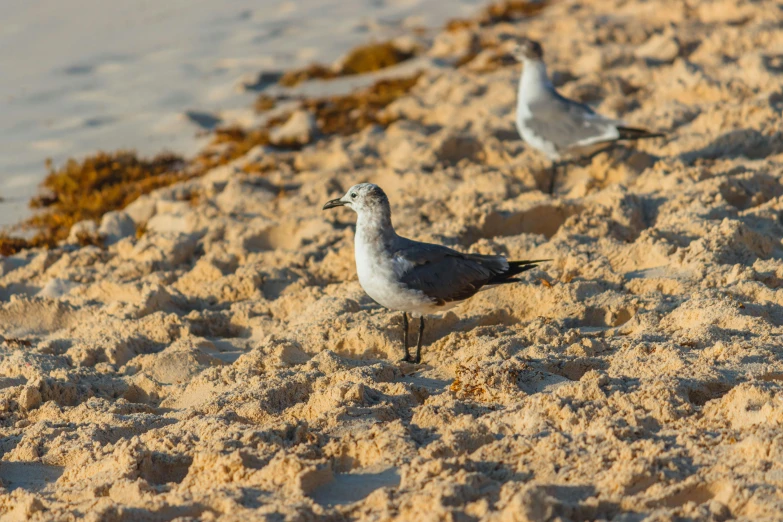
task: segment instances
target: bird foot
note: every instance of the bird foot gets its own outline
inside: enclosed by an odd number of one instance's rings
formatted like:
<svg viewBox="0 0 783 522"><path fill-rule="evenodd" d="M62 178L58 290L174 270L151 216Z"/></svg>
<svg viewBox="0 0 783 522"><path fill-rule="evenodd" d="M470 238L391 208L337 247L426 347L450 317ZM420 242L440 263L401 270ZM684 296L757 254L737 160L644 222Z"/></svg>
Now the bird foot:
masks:
<svg viewBox="0 0 783 522"><path fill-rule="evenodd" d="M419 364L421 363L421 359L420 357L416 358L409 355L405 356L398 361L401 362L405 362L413 364Z"/></svg>

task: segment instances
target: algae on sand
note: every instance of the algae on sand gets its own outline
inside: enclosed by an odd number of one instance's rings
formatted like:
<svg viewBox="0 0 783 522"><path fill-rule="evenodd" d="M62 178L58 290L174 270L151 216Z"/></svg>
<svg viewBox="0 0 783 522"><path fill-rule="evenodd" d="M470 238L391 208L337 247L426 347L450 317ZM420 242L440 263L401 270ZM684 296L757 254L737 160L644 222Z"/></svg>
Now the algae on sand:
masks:
<svg viewBox="0 0 783 522"><path fill-rule="evenodd" d="M388 126L392 121L383 114L382 110L395 100L409 92L417 84L420 74L409 77L381 80L369 87L344 96L334 96L320 99L306 100L304 105L315 114L321 132L325 134L334 134L347 135L352 134L372 124Z"/></svg>
<svg viewBox="0 0 783 522"><path fill-rule="evenodd" d="M55 170L48 161L49 173L41 185L46 193L33 199L30 204L32 208L41 210L22 224L22 228L34 231L35 235L29 242L33 246L45 246L66 238L72 225L82 220L96 220L109 211L123 208L138 197L159 188L192 177L184 168L185 164L181 157L168 153L162 153L150 159L139 158L134 151L119 150L113 153L99 152L80 161L70 159L61 167Z"/></svg>
<svg viewBox="0 0 783 522"><path fill-rule="evenodd" d="M330 67L320 64L312 64L302 69L293 70L284 74L278 82L281 86L292 87L304 81L315 79L329 79L341 76L357 75L376 71L387 68L407 60L415 56L416 52L401 49L390 41L381 43L373 43L353 49L345 58L339 67Z"/></svg>

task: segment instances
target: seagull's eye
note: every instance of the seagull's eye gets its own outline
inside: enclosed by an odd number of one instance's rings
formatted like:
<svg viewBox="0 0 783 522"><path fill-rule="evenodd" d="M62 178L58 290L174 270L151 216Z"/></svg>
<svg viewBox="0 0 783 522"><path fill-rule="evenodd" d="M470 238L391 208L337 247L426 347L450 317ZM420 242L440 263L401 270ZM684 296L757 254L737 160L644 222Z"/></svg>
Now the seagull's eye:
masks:
<svg viewBox="0 0 783 522"><path fill-rule="evenodd" d="M355 193L351 193L350 196L353 200L354 199L357 197L357 194Z"/></svg>

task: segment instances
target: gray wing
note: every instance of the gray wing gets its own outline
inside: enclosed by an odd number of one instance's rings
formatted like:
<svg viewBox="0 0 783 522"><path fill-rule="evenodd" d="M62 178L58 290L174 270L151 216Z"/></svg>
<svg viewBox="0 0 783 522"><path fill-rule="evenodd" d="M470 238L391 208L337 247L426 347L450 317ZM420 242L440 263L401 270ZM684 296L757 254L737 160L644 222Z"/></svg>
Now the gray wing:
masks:
<svg viewBox="0 0 783 522"><path fill-rule="evenodd" d="M563 97L554 92L553 95L534 102L529 105L532 117L523 120L523 124L534 133L549 142L554 143L559 152L574 147L586 146L601 142L614 140L620 136L617 127L620 123L597 114L588 106Z"/></svg>
<svg viewBox="0 0 783 522"><path fill-rule="evenodd" d="M495 275L508 271L508 264L502 256L481 256L461 253L443 246L412 242L411 244L394 252L394 260L403 271L400 282L409 288L421 291L439 305L449 302L462 300L471 297Z"/></svg>

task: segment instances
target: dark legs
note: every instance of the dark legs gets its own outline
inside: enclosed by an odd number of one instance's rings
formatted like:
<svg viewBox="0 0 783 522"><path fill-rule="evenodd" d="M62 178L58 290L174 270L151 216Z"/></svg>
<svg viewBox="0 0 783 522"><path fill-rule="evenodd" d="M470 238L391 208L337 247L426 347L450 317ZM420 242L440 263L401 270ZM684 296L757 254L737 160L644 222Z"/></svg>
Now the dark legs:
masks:
<svg viewBox="0 0 783 522"><path fill-rule="evenodd" d="M553 162L551 167L550 178L550 182L548 192L549 194L553 194L554 190L559 169L562 169L563 176L566 174L567 166L567 162L563 161L564 162Z"/></svg>
<svg viewBox="0 0 783 522"><path fill-rule="evenodd" d="M419 335L418 339L415 359L412 359L408 350L409 343L408 342L408 320L407 313L403 311L403 334L404 356L402 360L408 362L420 363L421 359L421 350L423 338L424 324L423 315L420 319L419 330Z"/></svg>
<svg viewBox="0 0 783 522"><path fill-rule="evenodd" d="M421 362L421 351L423 338L424 328L424 320L423 315L420 318L418 338L417 346L416 355L415 361L417 364Z"/></svg>
<svg viewBox="0 0 783 522"><path fill-rule="evenodd" d="M402 360L410 362L410 356L408 350L408 320L407 313L403 311L403 336L404 352L404 356Z"/></svg>

